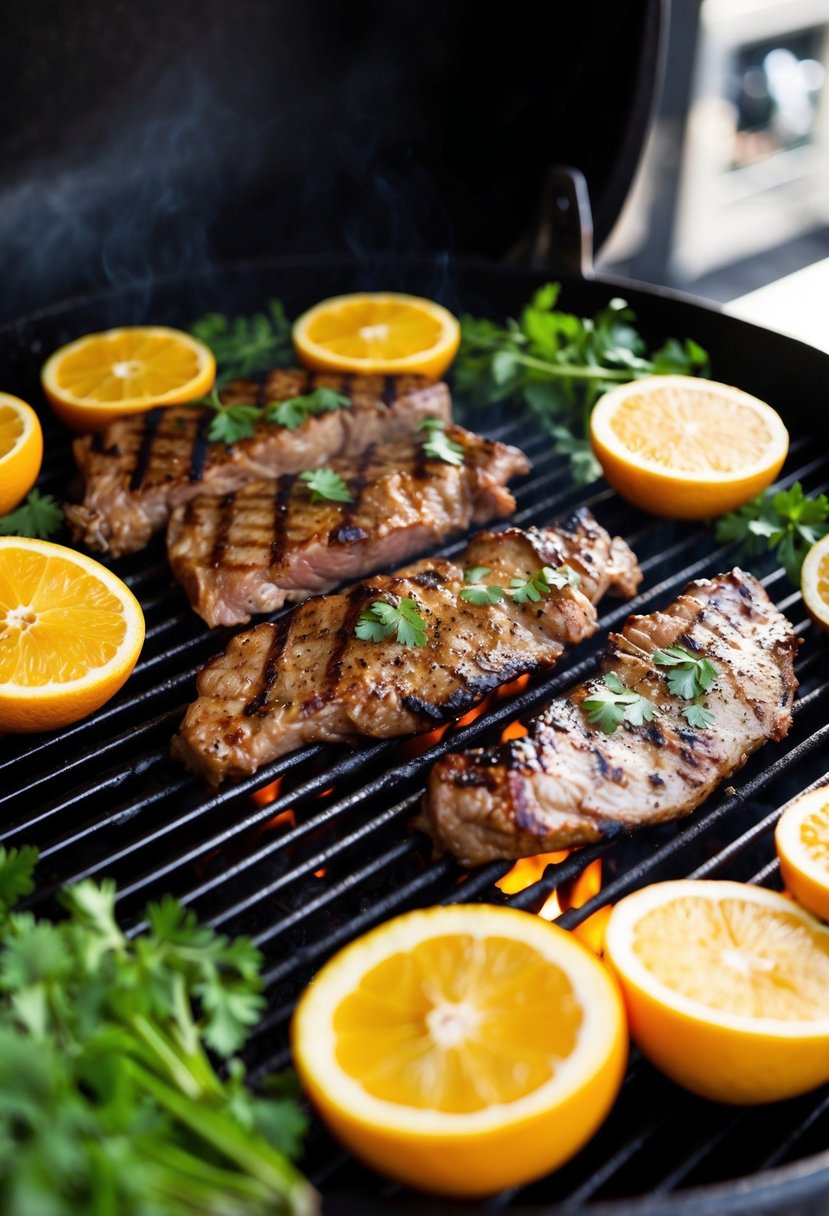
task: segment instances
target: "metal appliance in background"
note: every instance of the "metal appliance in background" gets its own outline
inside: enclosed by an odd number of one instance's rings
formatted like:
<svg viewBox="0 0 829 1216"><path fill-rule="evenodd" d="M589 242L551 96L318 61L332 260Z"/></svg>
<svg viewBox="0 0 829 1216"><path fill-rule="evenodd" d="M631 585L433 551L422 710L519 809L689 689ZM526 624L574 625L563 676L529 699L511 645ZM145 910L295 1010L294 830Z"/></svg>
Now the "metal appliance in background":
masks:
<svg viewBox="0 0 829 1216"><path fill-rule="evenodd" d="M520 444L534 459L534 470L517 489L516 523L542 525L582 503L634 545L646 577L636 600L603 610L597 637L567 656L556 670L421 749L405 740L365 742L350 748L318 744L283 758L240 783L210 793L169 759L169 742L194 691L196 670L226 644L230 631L206 629L171 580L161 537L142 552L112 564L141 600L148 626L145 651L128 685L102 711L58 734L3 740L0 761L1 840L39 845L40 908L47 911L58 885L86 875L117 879L122 922L139 932L145 901L171 891L222 932L250 934L264 952L268 1010L246 1057L253 1079L288 1063L287 1026L297 995L329 954L364 930L404 909L457 900L505 902L537 912L553 890L563 891L591 862L602 859L603 887L588 903L562 917L568 927L645 882L687 874L778 883L771 836L777 807L824 770L829 728L829 654L782 570L767 556L753 567L805 640L796 666L800 685L791 735L755 754L736 778L688 819L577 851L512 897L495 884L510 866L497 862L466 874L449 859L433 860L428 840L410 827L432 762L450 749L493 742L508 724L531 713L594 667L605 634L633 611L648 612L674 598L689 579L727 569L738 557L732 546L718 545L710 527L647 517L620 500L602 481L578 490L544 433L514 411L493 411L465 419L486 433ZM248 257L234 264L102 290L10 320L0 331L4 386L37 403L43 356L71 337L129 319L185 325L208 309L244 314L279 296L292 316L325 296L369 286L395 287L435 296L454 309L500 317L515 315L534 288L552 277L562 284L561 306L590 316L615 295L627 298L649 343L691 336L709 351L715 375L775 404L791 429L793 447L782 478L814 492L829 485L829 426L821 409L829 357L792 339L765 332L690 297L591 272L586 249L591 222L600 243L611 228L646 132L658 71L665 6L649 0L637 5L583 5L583 36L560 52L558 85L582 101L596 82L591 40L612 26L634 38L636 58L626 62L606 132L591 142L588 110L572 110L577 132L559 132L540 123L549 141L529 168L536 191L509 220L509 200L495 180L489 206L498 250L484 247L486 199L470 212L470 228L451 257L437 244L399 257L339 251ZM304 1166L323 1194L326 1216L503 1211L529 1216L822 1216L829 1211L829 1087L776 1107L730 1109L705 1103L674 1087L634 1054L618 1103L598 1135L573 1161L545 1180L477 1206L451 1204L403 1191L358 1165L315 1124ZM47 450L39 486L60 497L72 493L73 469L67 436L43 406ZM495 88L499 75L492 60L468 69L479 87ZM248 201L242 189L233 206L241 224ZM464 218L461 186L453 198L456 224ZM467 11L470 44L484 36ZM252 199L250 233L256 236L257 200ZM528 250L545 265L518 264Z"/></svg>

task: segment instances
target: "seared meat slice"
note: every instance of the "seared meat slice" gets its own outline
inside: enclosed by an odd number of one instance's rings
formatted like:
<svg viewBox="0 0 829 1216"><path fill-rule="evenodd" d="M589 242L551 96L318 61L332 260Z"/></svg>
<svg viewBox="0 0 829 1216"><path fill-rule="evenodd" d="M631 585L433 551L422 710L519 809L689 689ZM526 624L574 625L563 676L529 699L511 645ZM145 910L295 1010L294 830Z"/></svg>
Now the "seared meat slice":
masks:
<svg viewBox="0 0 829 1216"><path fill-rule="evenodd" d="M446 755L433 767L419 825L431 834L439 851L451 853L466 867L499 858L509 859L583 845L636 826L677 819L696 809L722 780L732 775L766 740L784 738L791 724L791 706L797 685L792 664L799 640L788 620L772 604L761 585L748 573L735 569L716 578L691 583L671 606L647 616L630 616L620 635L611 635L602 671L615 673L630 690L648 698L658 710L652 722L637 727L625 722L610 735L589 724L581 703L606 686L598 676L557 699L532 723L530 735L499 746ZM668 692L665 671L650 660L654 650L676 645L711 661L720 673L704 701L715 716L710 729L691 729L681 711L690 703Z"/></svg>
<svg viewBox="0 0 829 1216"><path fill-rule="evenodd" d="M358 454L371 444L412 436L425 416L451 422L451 403L448 386L413 376L355 376L280 369L269 372L263 382L236 380L219 395L224 403L252 402L262 406L312 392L317 387L328 386L350 398L352 406L310 417L294 430L270 423L260 424L252 437L231 445L207 442L206 434L214 414L209 408L169 407L118 419L101 432L74 440L73 454L85 481L84 502L65 507L75 541L115 556L142 549L153 533L165 527L173 507L200 494L225 495L256 479L271 478L326 464L332 457Z"/></svg>
<svg viewBox="0 0 829 1216"><path fill-rule="evenodd" d="M341 743L363 736L390 737L426 731L465 712L495 688L523 673L552 667L566 645L576 643L596 631L596 608L581 590L567 584L534 602L519 603L509 597L496 604L475 605L460 598L466 565L488 565L487 583L508 587L512 578L530 579L554 552L575 567L577 559L594 573L589 588L595 598L619 583L623 591L636 585L636 560L621 542L614 542L585 511L561 529L480 533L455 562L426 558L390 576L377 576L357 584L344 593L309 599L275 622L264 623L233 638L226 652L207 665L197 676L198 699L188 708L171 753L213 785L254 772L262 765L317 739ZM377 599L396 604L405 597L415 601L427 632L427 645L408 648L392 638L377 642L359 640L354 634L358 619Z"/></svg>
<svg viewBox="0 0 829 1216"><path fill-rule="evenodd" d="M352 502L313 501L308 485L290 473L275 481L252 483L224 496L200 496L174 509L168 526L167 545L173 571L196 610L210 626L248 622L252 613L270 612L284 605L330 589L344 580L396 565L470 525L512 514L516 502L506 486L511 477L529 472L530 462L519 449L482 438L460 427L451 427L446 434L465 451L462 467L426 457L422 437L369 446L359 457L334 459L329 466L342 476L352 495Z"/></svg>

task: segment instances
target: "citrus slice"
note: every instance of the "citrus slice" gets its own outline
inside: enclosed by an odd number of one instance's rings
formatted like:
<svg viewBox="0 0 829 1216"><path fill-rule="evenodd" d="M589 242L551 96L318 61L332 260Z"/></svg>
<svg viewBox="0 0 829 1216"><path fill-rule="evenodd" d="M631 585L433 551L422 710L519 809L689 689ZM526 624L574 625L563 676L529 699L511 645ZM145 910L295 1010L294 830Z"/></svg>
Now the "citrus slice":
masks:
<svg viewBox="0 0 829 1216"><path fill-rule="evenodd" d="M617 386L602 396L592 412L590 426L592 447L608 482L621 496L646 511L675 518L697 519L723 514L750 500L773 481L785 461L790 437L780 415L766 403L733 386L692 376L650 376Z"/></svg>
<svg viewBox="0 0 829 1216"><path fill-rule="evenodd" d="M460 326L456 317L444 307L426 298L396 293L356 293L325 299L294 321L292 332L297 355L304 365L313 369L384 374L399 373L419 374L437 379L446 371L456 354L460 340Z"/></svg>
<svg viewBox="0 0 829 1216"><path fill-rule="evenodd" d="M137 326L86 335L56 350L42 367L41 376L43 390L56 414L71 429L81 431L98 429L119 415L142 412L156 406L185 402L204 395L211 387L215 378L215 358L207 346L184 331L162 327Z"/></svg>
<svg viewBox="0 0 829 1216"><path fill-rule="evenodd" d="M292 1022L292 1046L299 1075L311 1100L342 1142L381 1173L424 1190L462 1196L482 1195L539 1177L571 1157L603 1121L618 1092L626 1061L627 1036L620 996L605 966L570 933L528 913L484 904L430 908L401 915L356 940L329 961L302 995Z"/></svg>
<svg viewBox="0 0 829 1216"><path fill-rule="evenodd" d="M0 537L0 731L27 732L53 729L72 723L99 708L117 692L133 670L144 640L144 619L138 602L120 578L94 560L64 546L28 538Z"/></svg>
<svg viewBox="0 0 829 1216"><path fill-rule="evenodd" d="M774 1101L799 1095L829 1080L829 930L795 902L778 893L741 883L693 879L660 882L620 899L610 914L605 938L605 959L620 978L632 1036L646 1057L674 1081L701 1096L724 1103L751 1104Z"/></svg>
<svg viewBox="0 0 829 1216"><path fill-rule="evenodd" d="M775 831L775 846L785 887L797 901L817 916L829 921L829 783L816 788L805 791L785 806Z"/></svg>
<svg viewBox="0 0 829 1216"><path fill-rule="evenodd" d="M810 547L805 557L801 571L801 591L805 607L813 621L823 629L829 631L829 534Z"/></svg>
<svg viewBox="0 0 829 1216"><path fill-rule="evenodd" d="M43 441L41 425L36 413L28 404L16 397L6 393L0 393L0 516L5 515L16 507L34 485L40 470L43 452Z"/></svg>

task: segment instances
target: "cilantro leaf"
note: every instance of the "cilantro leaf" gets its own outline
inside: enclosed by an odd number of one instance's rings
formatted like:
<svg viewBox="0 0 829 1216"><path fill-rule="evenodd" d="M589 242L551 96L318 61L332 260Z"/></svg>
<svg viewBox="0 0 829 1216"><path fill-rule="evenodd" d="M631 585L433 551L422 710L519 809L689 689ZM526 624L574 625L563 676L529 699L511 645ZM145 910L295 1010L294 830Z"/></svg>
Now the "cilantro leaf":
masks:
<svg viewBox="0 0 829 1216"><path fill-rule="evenodd" d="M672 646L665 649L656 650L653 654L654 664L671 668L667 676L669 691L674 695L691 700L708 691L717 679L718 669L706 658L698 658L682 646Z"/></svg>
<svg viewBox="0 0 829 1216"><path fill-rule="evenodd" d="M418 429L428 432L423 447L427 456L455 466L463 466L465 454L463 447L446 435L443 422L435 418L425 418L419 424Z"/></svg>
<svg viewBox="0 0 829 1216"><path fill-rule="evenodd" d="M807 496L798 480L789 489L776 492L768 490L741 507L720 517L715 526L716 539L725 542L735 542L743 545L749 556L768 551L774 553L792 583L799 587L802 563L811 545L829 532L829 498L824 494Z"/></svg>
<svg viewBox="0 0 829 1216"><path fill-rule="evenodd" d="M475 567L468 567L464 569L464 582L468 584L475 584L480 583L483 578L491 572L491 568L484 566L477 566Z"/></svg>
<svg viewBox="0 0 829 1216"><path fill-rule="evenodd" d="M52 495L44 495L35 487L30 492L24 502L11 512L0 518L0 535L11 535L47 539L60 529L64 521L64 513Z"/></svg>
<svg viewBox="0 0 829 1216"><path fill-rule="evenodd" d="M362 640L377 642L395 635L398 643L407 646L421 647L425 645L427 640L425 623L419 614L416 602L410 598L404 597L396 604L381 600L374 601L369 609L360 614L355 630L355 635Z"/></svg>
<svg viewBox="0 0 829 1216"><path fill-rule="evenodd" d="M0 846L0 919L23 897L34 890L34 871L38 858L38 850L31 846L24 846L19 849Z"/></svg>
<svg viewBox="0 0 829 1216"><path fill-rule="evenodd" d="M266 312L258 312L248 317L231 318L219 313L210 313L192 322L189 331L212 350L218 366L217 386L221 387L231 380L281 366L290 366L295 360L290 321L280 300L271 299Z"/></svg>
<svg viewBox="0 0 829 1216"><path fill-rule="evenodd" d="M238 403L219 407L208 429L207 438L212 442L221 442L230 445L241 440L252 437L262 412L253 404Z"/></svg>
<svg viewBox="0 0 829 1216"><path fill-rule="evenodd" d="M507 592L517 603L538 602L544 596L549 595L553 589L561 589L567 586L578 586L581 577L566 564L554 569L548 566L543 567L528 579L515 578L511 579L511 587Z"/></svg>
<svg viewBox="0 0 829 1216"><path fill-rule="evenodd" d="M265 409L265 420L285 427L290 430L296 429L311 417L327 412L333 412L351 405L350 398L326 386L320 386L308 394L296 396L279 402L274 402Z"/></svg>
<svg viewBox="0 0 829 1216"><path fill-rule="evenodd" d="M459 594L461 599L474 605L491 605L501 602L506 594L503 588L497 585L474 584L462 588Z"/></svg>
<svg viewBox="0 0 829 1216"><path fill-rule="evenodd" d="M300 473L299 479L307 484L310 490L312 502L326 501L339 502L353 502L353 496L342 476L330 467L321 467L314 470Z"/></svg>
<svg viewBox="0 0 829 1216"><path fill-rule="evenodd" d="M715 720L715 715L707 708L703 705L695 702L684 708L681 712L690 726L697 729L707 729L711 727Z"/></svg>
<svg viewBox="0 0 829 1216"><path fill-rule="evenodd" d="M626 688L616 673L608 672L603 676L604 688L600 686L594 690L590 697L583 700L582 707L587 713L589 723L596 726L605 733L612 734L625 721L635 726L640 726L654 718L655 707L648 699Z"/></svg>

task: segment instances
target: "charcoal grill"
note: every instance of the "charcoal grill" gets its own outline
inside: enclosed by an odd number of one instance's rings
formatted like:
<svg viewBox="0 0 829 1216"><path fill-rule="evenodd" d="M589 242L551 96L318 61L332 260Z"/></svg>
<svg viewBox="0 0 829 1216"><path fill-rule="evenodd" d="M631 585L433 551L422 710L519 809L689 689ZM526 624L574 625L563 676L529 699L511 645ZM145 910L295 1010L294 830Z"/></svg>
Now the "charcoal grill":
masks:
<svg viewBox="0 0 829 1216"><path fill-rule="evenodd" d="M671 600L691 578L727 569L741 556L705 526L654 519L626 505L601 481L579 491L543 432L521 415L494 410L462 418L471 426L526 448L535 466L517 490L519 524L546 524L581 503L633 545L645 572L641 593L630 603L603 603L598 636L564 657L552 675L536 678L423 750L404 741L309 747L216 794L168 760L168 744L191 697L197 668L223 648L231 632L205 628L172 581L160 537L143 552L112 564L141 600L149 630L142 658L126 687L96 715L58 734L0 741L0 841L40 847L38 909L50 911L58 885L87 876L118 880L120 918L131 933L141 933L145 901L171 891L222 932L250 934L265 953L268 1009L246 1055L253 1080L288 1064L287 1026L296 997L324 959L365 929L407 909L457 900L506 903L537 912L552 890L563 891L593 860L602 859L602 892L560 919L568 928L647 881L694 874L780 885L771 835L779 806L826 770L829 751L829 659L825 640L808 620L799 596L770 557L749 564L805 640L796 663L800 685L790 737L766 747L689 819L574 852L517 895L506 896L496 884L510 866L496 862L466 874L449 859L433 860L427 838L409 828L431 764L449 749L495 742L506 725L541 708L551 696L592 671L607 630ZM279 251L260 199L286 196L275 177L225 208L210 237L228 261L203 273L144 279L135 268L194 267L184 256L153 259L152 241L168 252L181 235L170 207L160 228L132 207L166 184L170 160L150 157L146 181L109 173L80 221L62 229L75 253L98 256L97 231L141 231L140 257L121 264L130 286L103 290L90 262L60 260L61 240L45 240L36 275L11 241L6 276L28 314L0 329L3 387L37 403L39 364L52 349L86 331L141 321L185 325L208 309L246 314L279 296L293 315L324 296L361 288L406 290L438 298L455 312L514 316L533 289L551 278L563 284L562 306L587 316L618 294L628 300L649 343L689 335L710 351L714 376L767 399L784 414L794 439L780 484L801 480L808 491L829 489L829 427L823 407L829 357L796 341L751 326L689 296L589 273L589 191L597 246L608 235L628 188L648 126L658 73L666 4L653 0L619 5L585 2L577 12L559 15L557 72L571 100L552 99L541 78L553 49L530 37L531 5L501 30L489 32L472 3L416 5L426 31L441 19L450 55L434 40L411 51L449 112L442 169L429 161L445 213L416 175L406 178L424 254L389 258L387 227L379 226L381 250L363 247L373 222L340 215L361 172L369 180L382 159L357 164L348 184L327 182L334 215L303 193ZM829 1211L829 1087L768 1109L724 1108L695 1099L660 1076L634 1052L617 1105L593 1141L567 1166L536 1184L477 1205L449 1204L401 1190L360 1166L314 1124L304 1163L331 1216L505 1211L526 1216L822 1216ZM252 72L262 98L282 79L266 52L262 15L292 7L237 0L232 29L220 2L149 0L109 14L131 59L154 50L152 22L216 19L213 75ZM51 122L59 130L61 94L40 86L54 65L35 56L15 98L20 148ZM47 453L38 486L59 497L70 496L73 473L66 435L43 406ZM489 93L511 64L520 84L511 125L495 131ZM235 175L234 157L252 153L253 135L233 147L213 111L203 118ZM20 224L38 240L55 218L34 190ZM341 89L348 31L336 23L326 66ZM129 67L113 50L95 77L118 96ZM326 114L304 104L298 72L288 73L293 116ZM613 100L595 131L591 94L599 81ZM93 284L95 291L33 313L31 307ZM307 38L312 18L293 10L292 37ZM406 177L390 152L382 165L387 180ZM89 22L95 3L79 0L72 21ZM326 254L285 255L300 234L299 248L326 248ZM567 170L545 171L551 162L580 165L587 180ZM189 195L197 217L205 195L197 180ZM395 10L398 35L415 34ZM501 161L487 160L497 138ZM7 294L0 315L15 315ZM448 244L454 257L428 253ZM547 115L528 127L523 114ZM394 250L414 245L405 232ZM465 105L472 87L478 110Z"/></svg>
<svg viewBox="0 0 829 1216"><path fill-rule="evenodd" d="M59 734L4 740L0 760L1 841L38 844L44 909L60 882L109 875L119 882L119 914L132 933L141 931L144 902L171 891L222 932L250 934L265 953L268 1011L251 1042L247 1061L254 1079L290 1063L285 1030L298 992L335 948L399 911L435 903L482 900L535 910L598 857L603 861L604 885L599 895L560 918L571 928L598 907L651 880L688 875L730 877L779 886L771 831L783 801L825 772L829 740L829 651L783 572L768 556L749 563L804 639L796 666L800 685L790 737L757 753L735 779L687 820L574 852L524 891L506 897L495 884L510 865L496 862L466 874L450 859L432 860L428 840L409 826L431 764L447 750L497 740L504 726L537 710L554 694L592 671L607 628L618 627L631 610L646 612L673 599L689 579L729 568L740 556L733 546L718 545L710 527L651 518L622 502L602 481L578 490L544 434L526 418L493 412L465 417L472 426L523 446L535 461L533 471L517 487L517 522L544 524L583 502L608 527L624 535L639 555L646 578L634 602L604 602L599 635L566 655L557 668L418 753L409 742L379 741L350 748L312 745L215 794L168 760L168 743L193 692L196 669L224 646L230 631L206 629L171 580L160 538L142 553L112 563L144 606L148 626L146 647L132 680L104 710ZM725 1109L687 1096L634 1055L619 1101L601 1132L573 1162L535 1186L493 1200L480 1210L616 1216L829 1211L829 1088L769 1109ZM710 350L715 375L763 396L784 411L794 439L780 484L800 480L809 492L829 488L828 433L818 405L829 371L829 358L802 344L726 316L697 301L607 280L563 279L563 306L588 315L614 294L624 293L650 341L690 334ZM231 269L210 278L157 285L146 316L181 325L208 307L248 309L276 294L295 312L321 296L359 284L360 267L343 262L324 265L265 264ZM72 335L103 325L135 304L133 298L115 293L56 308L0 331L7 382L34 401L41 355ZM316 1125L308 1145L306 1168L325 1196L326 1213L426 1212L431 1202L394 1188L356 1164ZM508 316L544 278L536 271L460 262L447 268L456 304ZM44 492L65 495L73 474L66 436L44 409L47 459L39 484ZM434 267L413 261L393 271L412 291L424 290Z"/></svg>

